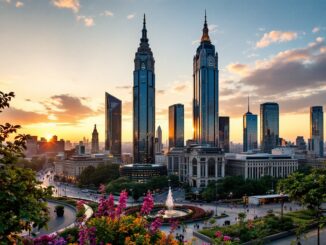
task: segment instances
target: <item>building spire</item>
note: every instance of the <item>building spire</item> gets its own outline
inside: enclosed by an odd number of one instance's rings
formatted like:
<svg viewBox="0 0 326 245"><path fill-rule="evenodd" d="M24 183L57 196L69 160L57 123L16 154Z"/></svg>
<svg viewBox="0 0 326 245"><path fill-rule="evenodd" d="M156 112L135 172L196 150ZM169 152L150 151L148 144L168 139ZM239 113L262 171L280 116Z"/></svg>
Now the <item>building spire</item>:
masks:
<svg viewBox="0 0 326 245"><path fill-rule="evenodd" d="M145 43L143 42L147 43L148 41L147 35L146 22L146 18L144 13L143 21L143 25L142 34L141 43Z"/></svg>
<svg viewBox="0 0 326 245"><path fill-rule="evenodd" d="M249 99L249 94L248 96L248 112L250 112L250 108Z"/></svg>
<svg viewBox="0 0 326 245"><path fill-rule="evenodd" d="M210 42L210 38L208 32L209 32L207 23L206 8L205 11L205 19L204 23L203 34L201 38L201 43L204 42Z"/></svg>

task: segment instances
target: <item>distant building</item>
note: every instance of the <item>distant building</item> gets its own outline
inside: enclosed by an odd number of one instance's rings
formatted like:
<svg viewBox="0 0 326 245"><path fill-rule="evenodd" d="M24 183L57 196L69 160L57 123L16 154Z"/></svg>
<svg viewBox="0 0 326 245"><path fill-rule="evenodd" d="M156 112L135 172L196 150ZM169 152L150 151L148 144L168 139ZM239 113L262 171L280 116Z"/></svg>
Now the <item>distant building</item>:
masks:
<svg viewBox="0 0 326 245"><path fill-rule="evenodd" d="M122 118L121 120L122 112L122 101L108 93L105 93L105 150L111 152L109 153L116 157L121 157L121 140Z"/></svg>
<svg viewBox="0 0 326 245"><path fill-rule="evenodd" d="M169 150L173 147L183 147L184 145L184 105L180 104L176 104L169 106Z"/></svg>
<svg viewBox="0 0 326 245"><path fill-rule="evenodd" d="M135 55L134 63L133 84L133 151L135 163L148 163L150 164L155 162L154 150L155 126L155 80L154 63L155 65L154 57L148 42L145 17L144 15L142 34L140 41L140 45Z"/></svg>
<svg viewBox="0 0 326 245"><path fill-rule="evenodd" d="M309 147L309 151L313 153L317 156L319 157L323 157L324 153L324 136L323 111L323 107L321 106L314 106L310 108L310 132Z"/></svg>
<svg viewBox="0 0 326 245"><path fill-rule="evenodd" d="M260 107L260 129L261 147L261 151L265 153L271 153L271 150L277 146L279 141L279 105L276 103L270 102L266 102L268 103L261 104Z"/></svg>
<svg viewBox="0 0 326 245"><path fill-rule="evenodd" d="M259 179L264 176L271 176L277 178L281 178L285 177L289 175L298 169L298 160L289 155L274 155L266 153L262 153L254 154L242 153L244 154L237 154L226 157L226 176L241 176L247 179Z"/></svg>
<svg viewBox="0 0 326 245"><path fill-rule="evenodd" d="M95 123L94 128L92 134L92 140L91 153L98 153L99 151L99 142L98 133L96 128L96 124Z"/></svg>
<svg viewBox="0 0 326 245"><path fill-rule="evenodd" d="M219 116L219 147L223 149L225 153L231 152L230 151L230 118L225 116L221 116L220 118Z"/></svg>
<svg viewBox="0 0 326 245"><path fill-rule="evenodd" d="M211 42L209 35L209 31L206 19L206 13L205 16L205 20L201 40L199 45L197 48L196 53L193 59L193 117L194 139L198 144L208 144L212 146L218 146L219 126L219 80L218 59L218 55L213 44Z"/></svg>
<svg viewBox="0 0 326 245"><path fill-rule="evenodd" d="M236 143L231 141L230 144L230 152L233 153L239 153L243 152L243 145L240 143Z"/></svg>
<svg viewBox="0 0 326 245"><path fill-rule="evenodd" d="M55 174L60 177L65 178L69 180L74 182L82 172L83 170L89 166L92 166L96 168L98 165L103 164L108 164L113 162L108 158L107 158L102 154L96 154L94 155L75 155L71 157L68 159L62 160L58 160L54 162L55 170Z"/></svg>
<svg viewBox="0 0 326 245"><path fill-rule="evenodd" d="M250 112L249 103L249 97L248 100L248 110L243 116L243 152L246 152L251 151L258 148L257 133L257 115L254 114Z"/></svg>
<svg viewBox="0 0 326 245"><path fill-rule="evenodd" d="M166 165L167 157L166 155L161 153L157 153L156 155L155 153L155 163L158 164L167 166Z"/></svg>
<svg viewBox="0 0 326 245"><path fill-rule="evenodd" d="M168 175L175 175L179 176L180 174L180 167L182 162L183 164L185 152L185 148L183 147L173 147L175 148L171 148L169 152L167 154L167 167ZM179 180L183 182L186 180L183 178Z"/></svg>
<svg viewBox="0 0 326 245"><path fill-rule="evenodd" d="M123 164L132 164L133 162L132 154L130 153L123 153L121 157L121 160Z"/></svg>
<svg viewBox="0 0 326 245"><path fill-rule="evenodd" d="M29 136L26 140L26 149L24 153L25 157L29 158L34 156L38 154L38 147L37 136Z"/></svg>
<svg viewBox="0 0 326 245"><path fill-rule="evenodd" d="M61 140L57 141L57 137L53 138L49 141L47 142L43 137L40 139L42 140L37 142L38 148L37 153L40 154L45 154L43 153L50 154L48 153L56 154L60 152L64 152L65 148L65 142L62 138Z"/></svg>
<svg viewBox="0 0 326 245"><path fill-rule="evenodd" d="M192 187L199 188L206 187L210 181L215 181L224 177L225 165L224 160L224 156L223 152L220 148L214 147L207 145L195 145L186 148L184 154L184 158L181 158L179 169L179 176L180 180L187 183Z"/></svg>
<svg viewBox="0 0 326 245"><path fill-rule="evenodd" d="M303 136L297 136L296 141L296 146L297 146L299 150L306 150L307 148L307 146Z"/></svg>
<svg viewBox="0 0 326 245"><path fill-rule="evenodd" d="M157 137L155 139L155 153L158 154L162 153L163 149L162 138L162 131L160 126L159 125L156 131L156 135Z"/></svg>
<svg viewBox="0 0 326 245"><path fill-rule="evenodd" d="M75 146L75 153L78 155L85 155L86 153L86 148L84 144L83 145L83 141L80 141L78 145Z"/></svg>

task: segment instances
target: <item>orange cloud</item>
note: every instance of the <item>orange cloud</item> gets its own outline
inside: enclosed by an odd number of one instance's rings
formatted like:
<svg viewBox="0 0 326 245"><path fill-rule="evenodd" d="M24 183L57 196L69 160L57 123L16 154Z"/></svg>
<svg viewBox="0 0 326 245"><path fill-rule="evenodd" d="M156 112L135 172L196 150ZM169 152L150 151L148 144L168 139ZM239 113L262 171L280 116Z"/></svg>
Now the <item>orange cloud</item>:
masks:
<svg viewBox="0 0 326 245"><path fill-rule="evenodd" d="M296 39L298 35L296 32L289 32L277 31L273 30L273 31L264 34L262 38L256 43L256 47L259 48L263 48L268 46L273 43L277 42L278 43L283 42L287 42Z"/></svg>
<svg viewBox="0 0 326 245"><path fill-rule="evenodd" d="M232 63L227 66L228 71L239 75L241 76L245 76L248 75L249 71L250 71L249 66L245 64L236 63Z"/></svg>
<svg viewBox="0 0 326 245"><path fill-rule="evenodd" d="M73 10L74 12L78 12L80 7L80 5L79 0L52 0L53 5L59 8L65 8Z"/></svg>
<svg viewBox="0 0 326 245"><path fill-rule="evenodd" d="M82 16L77 16L77 20L80 21L82 21L86 27L90 27L95 25L95 21L94 20L92 17Z"/></svg>

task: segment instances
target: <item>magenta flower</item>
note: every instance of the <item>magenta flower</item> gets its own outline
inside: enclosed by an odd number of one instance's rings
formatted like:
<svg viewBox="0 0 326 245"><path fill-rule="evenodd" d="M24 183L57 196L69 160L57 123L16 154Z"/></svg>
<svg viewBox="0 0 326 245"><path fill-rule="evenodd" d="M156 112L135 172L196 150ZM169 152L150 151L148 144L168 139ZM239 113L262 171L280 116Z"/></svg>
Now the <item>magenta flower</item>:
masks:
<svg viewBox="0 0 326 245"><path fill-rule="evenodd" d="M118 207L117 205L116 215L119 216L121 215L123 211L126 207L128 197L128 193L125 190L120 193L119 202Z"/></svg>
<svg viewBox="0 0 326 245"><path fill-rule="evenodd" d="M223 241L231 241L231 237L229 236L224 236L223 239Z"/></svg>
<svg viewBox="0 0 326 245"><path fill-rule="evenodd" d="M96 228L94 227L86 228L88 227L81 227L79 231L79 237L78 239L79 245L96 245L96 236L95 231L96 233Z"/></svg>
<svg viewBox="0 0 326 245"><path fill-rule="evenodd" d="M222 237L222 232L220 231L216 231L215 236L218 238Z"/></svg>
<svg viewBox="0 0 326 245"><path fill-rule="evenodd" d="M107 200L107 207L109 212L109 216L113 219L115 216L115 211L114 202L114 198L112 194L110 194Z"/></svg>
<svg viewBox="0 0 326 245"><path fill-rule="evenodd" d="M155 220L150 224L150 228L149 228L152 234L157 232L160 227L161 227L162 223L162 218L160 217L159 217L155 218Z"/></svg>
<svg viewBox="0 0 326 245"><path fill-rule="evenodd" d="M150 213L154 206L154 200L152 196L150 191L148 191L148 192L144 199L141 210L141 214L146 215L148 215Z"/></svg>

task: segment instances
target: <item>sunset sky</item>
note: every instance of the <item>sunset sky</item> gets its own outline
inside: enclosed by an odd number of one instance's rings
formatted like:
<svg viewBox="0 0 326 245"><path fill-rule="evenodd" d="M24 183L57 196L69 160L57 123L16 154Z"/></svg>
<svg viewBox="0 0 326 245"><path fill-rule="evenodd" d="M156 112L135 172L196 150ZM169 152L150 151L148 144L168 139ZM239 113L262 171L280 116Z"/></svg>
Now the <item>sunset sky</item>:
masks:
<svg viewBox="0 0 326 245"><path fill-rule="evenodd" d="M192 138L192 60L201 36L206 8L211 39L219 55L220 85L220 116L231 116L231 141L242 142L242 116L247 110L247 96L250 95L251 112L259 115L259 104L269 101L279 102L280 108L280 136L293 142L298 134L309 138L309 107L315 105L326 106L326 1L282 0L265 1L207 0L45 0L0 0L0 90L6 92L15 91L16 97L11 104L11 108L0 115L1 123L6 121L23 125L21 132L45 137L55 134L67 140L78 141L84 137L91 138L92 126L97 123L100 141L104 141L104 107L105 91L123 100L123 142L132 142L132 106L133 62L141 34L143 13L146 13L148 36L155 60L156 86L156 127L161 124L164 142L167 138L168 116L168 106L177 103L185 104L185 139Z"/></svg>

